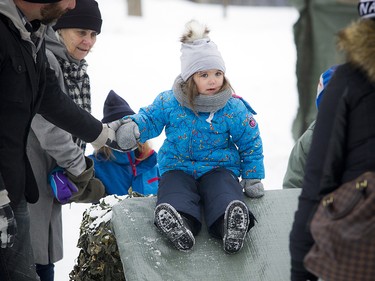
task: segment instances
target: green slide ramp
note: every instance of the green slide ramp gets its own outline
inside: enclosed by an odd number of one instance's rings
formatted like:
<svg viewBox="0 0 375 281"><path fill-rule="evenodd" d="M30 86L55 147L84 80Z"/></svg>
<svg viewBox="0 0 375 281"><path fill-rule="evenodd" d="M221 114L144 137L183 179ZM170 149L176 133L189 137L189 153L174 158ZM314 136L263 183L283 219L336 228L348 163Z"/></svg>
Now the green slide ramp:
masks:
<svg viewBox="0 0 375 281"><path fill-rule="evenodd" d="M112 224L124 269L126 281L150 280L155 281L182 281L189 280L198 281L202 280L209 281L285 281L290 280L290 256L288 248L289 234L297 206L300 189L285 189L283 190L267 190L265 196L259 199L246 199L248 205L258 221L248 234L243 248L238 254L228 255L223 251L221 240L210 237L205 226L202 229L196 238L196 243L192 250L187 253L176 250L165 237L161 235L153 224L153 212L157 198L147 197L130 198L122 201L113 207Z"/></svg>

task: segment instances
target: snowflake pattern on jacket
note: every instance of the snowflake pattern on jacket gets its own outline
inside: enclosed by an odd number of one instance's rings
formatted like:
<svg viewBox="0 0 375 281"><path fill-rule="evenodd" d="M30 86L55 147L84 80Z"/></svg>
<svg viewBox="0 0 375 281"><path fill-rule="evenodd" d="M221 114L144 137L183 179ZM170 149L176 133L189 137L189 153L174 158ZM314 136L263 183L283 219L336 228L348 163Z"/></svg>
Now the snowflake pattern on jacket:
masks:
<svg viewBox="0 0 375 281"><path fill-rule="evenodd" d="M140 134L140 142L159 136L165 127L166 138L158 153L158 162L161 174L171 170L181 170L197 178L216 167L223 167L232 171L237 177L259 179L264 179L263 148L258 125L253 116L255 112L246 101L239 97L234 95L229 99L225 106L214 113L195 113L190 109L180 104L174 96L173 89L159 94L151 105L140 109L139 113L131 116L133 120L139 126Z"/></svg>

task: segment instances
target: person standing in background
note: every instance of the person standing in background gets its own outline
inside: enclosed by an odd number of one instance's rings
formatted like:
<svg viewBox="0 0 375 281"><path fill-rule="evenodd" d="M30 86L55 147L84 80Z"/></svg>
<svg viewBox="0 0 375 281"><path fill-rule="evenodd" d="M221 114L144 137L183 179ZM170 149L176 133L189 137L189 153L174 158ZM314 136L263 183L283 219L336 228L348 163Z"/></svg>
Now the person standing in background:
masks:
<svg viewBox="0 0 375 281"><path fill-rule="evenodd" d="M310 230L310 223L322 198L334 191L343 184L351 181L368 171L375 171L375 110L375 57L373 37L375 41L375 1L360 0L358 7L360 18L347 26L338 33L337 47L345 53L346 62L338 66L326 89L320 104L310 150L307 159L302 189L290 234L289 248L291 256L291 281L318 280L320 276L316 276L305 268L304 259L314 244L314 240ZM351 275L349 280L363 280L362 276L368 269L372 270L375 265L364 266L361 262L361 266L355 265L358 269L356 276ZM363 236L357 239L368 239ZM336 281L333 277L330 281ZM366 261L362 256L361 260Z"/></svg>
<svg viewBox="0 0 375 281"><path fill-rule="evenodd" d="M317 111L314 103L316 95L316 78L325 70L331 66L342 63L344 59L342 54L337 51L335 43L336 33L353 21L359 17L355 10L359 0L289 0L290 4L298 9L299 17L293 28L297 55L296 70L298 98L299 102L297 114L292 125L292 136L295 141L303 134L310 125L312 121L316 119L316 115Z"/></svg>
<svg viewBox="0 0 375 281"><path fill-rule="evenodd" d="M65 170L57 169L53 176L65 181L74 179L73 183L77 183L77 178L94 189L88 202L97 202L105 193L103 184L93 177L93 161L84 156L86 143L49 122L37 113L32 122L28 140L27 152L37 183L39 191L39 200L34 204L28 204L30 215L30 233L37 273L42 281L54 281L54 264L63 258L62 211L62 204L70 202L72 198L62 190L53 190L47 177L57 166ZM53 27L48 28L46 36L47 59L59 82L61 88L77 105L91 113L91 100L90 81L87 71L87 63L85 59L96 42L97 36L101 32L102 20L98 4L95 0L78 0L75 8L62 15ZM69 178L69 174L75 176Z"/></svg>

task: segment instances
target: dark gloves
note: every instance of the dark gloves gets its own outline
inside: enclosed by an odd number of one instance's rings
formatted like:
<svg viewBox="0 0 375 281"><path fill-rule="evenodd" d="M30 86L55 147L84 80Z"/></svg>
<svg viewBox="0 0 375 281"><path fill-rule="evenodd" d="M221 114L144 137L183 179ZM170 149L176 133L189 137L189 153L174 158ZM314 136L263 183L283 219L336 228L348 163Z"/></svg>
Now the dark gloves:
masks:
<svg viewBox="0 0 375 281"><path fill-rule="evenodd" d="M13 211L9 204L11 202L10 201L7 195L7 191L6 190L2 190L1 192L0 190L0 234L1 248L5 248L12 247L14 243L16 232L17 234L16 220L15 222Z"/></svg>
<svg viewBox="0 0 375 281"><path fill-rule="evenodd" d="M69 200L72 196L72 194L78 192L78 188L71 182L65 174L63 169L61 167L57 167L50 173L49 177L49 181L53 191L55 198L62 204L69 202Z"/></svg>
<svg viewBox="0 0 375 281"><path fill-rule="evenodd" d="M68 176L69 180L73 182L78 189L78 191L72 194L72 196L68 202L85 203L95 203L105 196L105 188L103 184L99 179L95 178L94 169L94 165L93 160L85 156L86 165L86 169L83 173L78 176L75 176L67 171L66 174Z"/></svg>

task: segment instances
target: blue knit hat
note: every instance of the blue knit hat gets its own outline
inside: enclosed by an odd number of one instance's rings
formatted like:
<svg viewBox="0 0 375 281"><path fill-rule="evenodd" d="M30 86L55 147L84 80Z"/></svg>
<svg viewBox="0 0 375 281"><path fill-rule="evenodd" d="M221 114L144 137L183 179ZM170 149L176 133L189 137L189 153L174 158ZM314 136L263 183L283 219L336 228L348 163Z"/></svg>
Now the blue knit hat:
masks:
<svg viewBox="0 0 375 281"><path fill-rule="evenodd" d="M338 65L334 65L328 69L320 75L319 82L317 87L317 91L316 104L317 108L318 108L321 101L323 94L324 96L325 88L327 87L328 83L333 75Z"/></svg>
<svg viewBox="0 0 375 281"><path fill-rule="evenodd" d="M104 104L103 111L103 116L102 123L107 123L118 120L125 116L135 114L135 113L124 99L118 95L112 90L108 93L108 94Z"/></svg>

